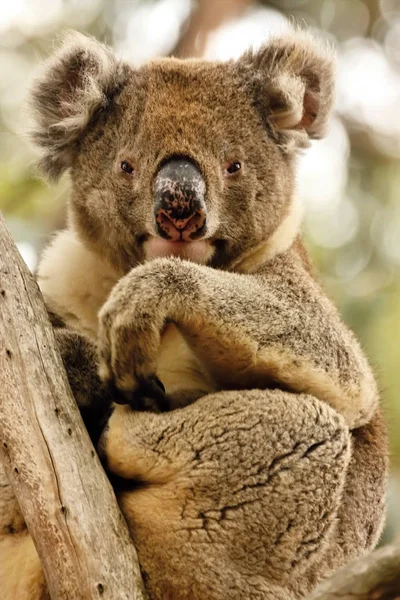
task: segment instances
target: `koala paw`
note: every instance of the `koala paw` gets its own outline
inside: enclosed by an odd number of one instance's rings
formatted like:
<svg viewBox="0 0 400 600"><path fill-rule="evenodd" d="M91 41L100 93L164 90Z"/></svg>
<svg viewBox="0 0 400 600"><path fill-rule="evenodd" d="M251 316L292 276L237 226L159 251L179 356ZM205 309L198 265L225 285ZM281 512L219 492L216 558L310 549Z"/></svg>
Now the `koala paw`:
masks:
<svg viewBox="0 0 400 600"><path fill-rule="evenodd" d="M108 382L108 391L114 402L118 404L129 404L134 410L139 411L164 412L168 411L170 407L165 392L164 384L155 376L140 382L139 387L134 391L119 390L113 382Z"/></svg>
<svg viewBox="0 0 400 600"><path fill-rule="evenodd" d="M146 265L134 269L118 283L100 312L98 345L99 349L99 376L111 391L115 402L122 404L129 404L136 410L155 410L163 412L169 408L163 385L156 376L156 366L162 332L167 316L156 270Z"/></svg>

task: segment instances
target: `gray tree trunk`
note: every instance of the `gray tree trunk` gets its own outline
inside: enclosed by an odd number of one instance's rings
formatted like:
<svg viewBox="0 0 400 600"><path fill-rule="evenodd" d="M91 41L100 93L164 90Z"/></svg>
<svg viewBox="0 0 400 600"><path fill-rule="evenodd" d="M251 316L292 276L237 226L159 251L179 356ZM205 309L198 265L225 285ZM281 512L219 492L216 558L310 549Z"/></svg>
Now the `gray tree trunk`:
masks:
<svg viewBox="0 0 400 600"><path fill-rule="evenodd" d="M351 563L338 571L329 579L321 584L309 599L310 600L400 600L400 544L395 544L382 548L369 555Z"/></svg>
<svg viewBox="0 0 400 600"><path fill-rule="evenodd" d="M51 598L55 600L88 600L100 598L110 600L142 600L146 598L136 552L112 489L89 438L70 389L41 294L35 281L22 260L5 226L0 212L0 456L41 559Z"/></svg>

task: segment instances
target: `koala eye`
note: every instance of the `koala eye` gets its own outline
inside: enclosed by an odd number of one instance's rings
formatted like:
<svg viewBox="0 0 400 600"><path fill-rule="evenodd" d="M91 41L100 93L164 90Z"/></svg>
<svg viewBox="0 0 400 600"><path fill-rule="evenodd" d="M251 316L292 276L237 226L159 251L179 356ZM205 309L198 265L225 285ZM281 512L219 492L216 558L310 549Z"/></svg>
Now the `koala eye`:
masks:
<svg viewBox="0 0 400 600"><path fill-rule="evenodd" d="M126 161L122 161L120 165L121 170L127 173L128 174L133 174L134 170L134 168L130 163Z"/></svg>
<svg viewBox="0 0 400 600"><path fill-rule="evenodd" d="M240 162L238 161L233 161L233 162L226 164L224 172L225 176L230 176L235 174L241 170L242 166Z"/></svg>

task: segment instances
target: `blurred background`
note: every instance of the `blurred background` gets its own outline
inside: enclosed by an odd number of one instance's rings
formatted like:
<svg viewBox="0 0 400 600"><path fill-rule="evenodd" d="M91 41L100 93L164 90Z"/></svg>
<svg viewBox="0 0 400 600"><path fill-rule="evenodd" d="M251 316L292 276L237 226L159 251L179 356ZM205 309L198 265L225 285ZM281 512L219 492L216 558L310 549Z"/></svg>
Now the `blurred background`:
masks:
<svg viewBox="0 0 400 600"><path fill-rule="evenodd" d="M0 3L0 208L27 264L34 270L39 255L51 232L64 226L68 177L52 188L33 178L35 156L26 137L27 119L24 112L26 91L38 65L50 52L56 36L66 29L77 29L91 34L113 46L119 55L138 65L155 55L195 56L225 60L239 55L250 45L258 47L271 35L285 31L293 22L308 27L318 36L325 36L336 46L338 55L338 83L336 108L327 139L314 144L299 162L298 191L305 208L304 231L312 254L321 271L328 292L338 304L346 322L354 329L371 359L380 381L391 441L392 472L389 493L390 510L384 543L400 531L400 166L400 0L76 0L14 0Z"/></svg>

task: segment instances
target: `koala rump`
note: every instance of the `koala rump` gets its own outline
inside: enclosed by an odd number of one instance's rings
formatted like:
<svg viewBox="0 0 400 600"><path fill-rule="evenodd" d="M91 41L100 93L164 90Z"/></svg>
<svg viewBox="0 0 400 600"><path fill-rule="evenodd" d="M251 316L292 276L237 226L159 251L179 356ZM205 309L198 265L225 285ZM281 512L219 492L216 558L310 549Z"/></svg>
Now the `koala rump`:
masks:
<svg viewBox="0 0 400 600"><path fill-rule="evenodd" d="M384 486L382 451L384 439L372 442L373 434L380 431L379 418L370 426L351 434L340 416L325 404L310 397L275 391L250 390L212 394L181 410L162 414L135 412L127 407L119 407L114 411L100 444L106 467L118 479L114 481L117 497L137 548L148 595L153 600L297 599L306 596L318 581L359 553L373 546L380 531L376 516L382 513L383 505L376 491ZM367 484L367 498L363 481Z"/></svg>

